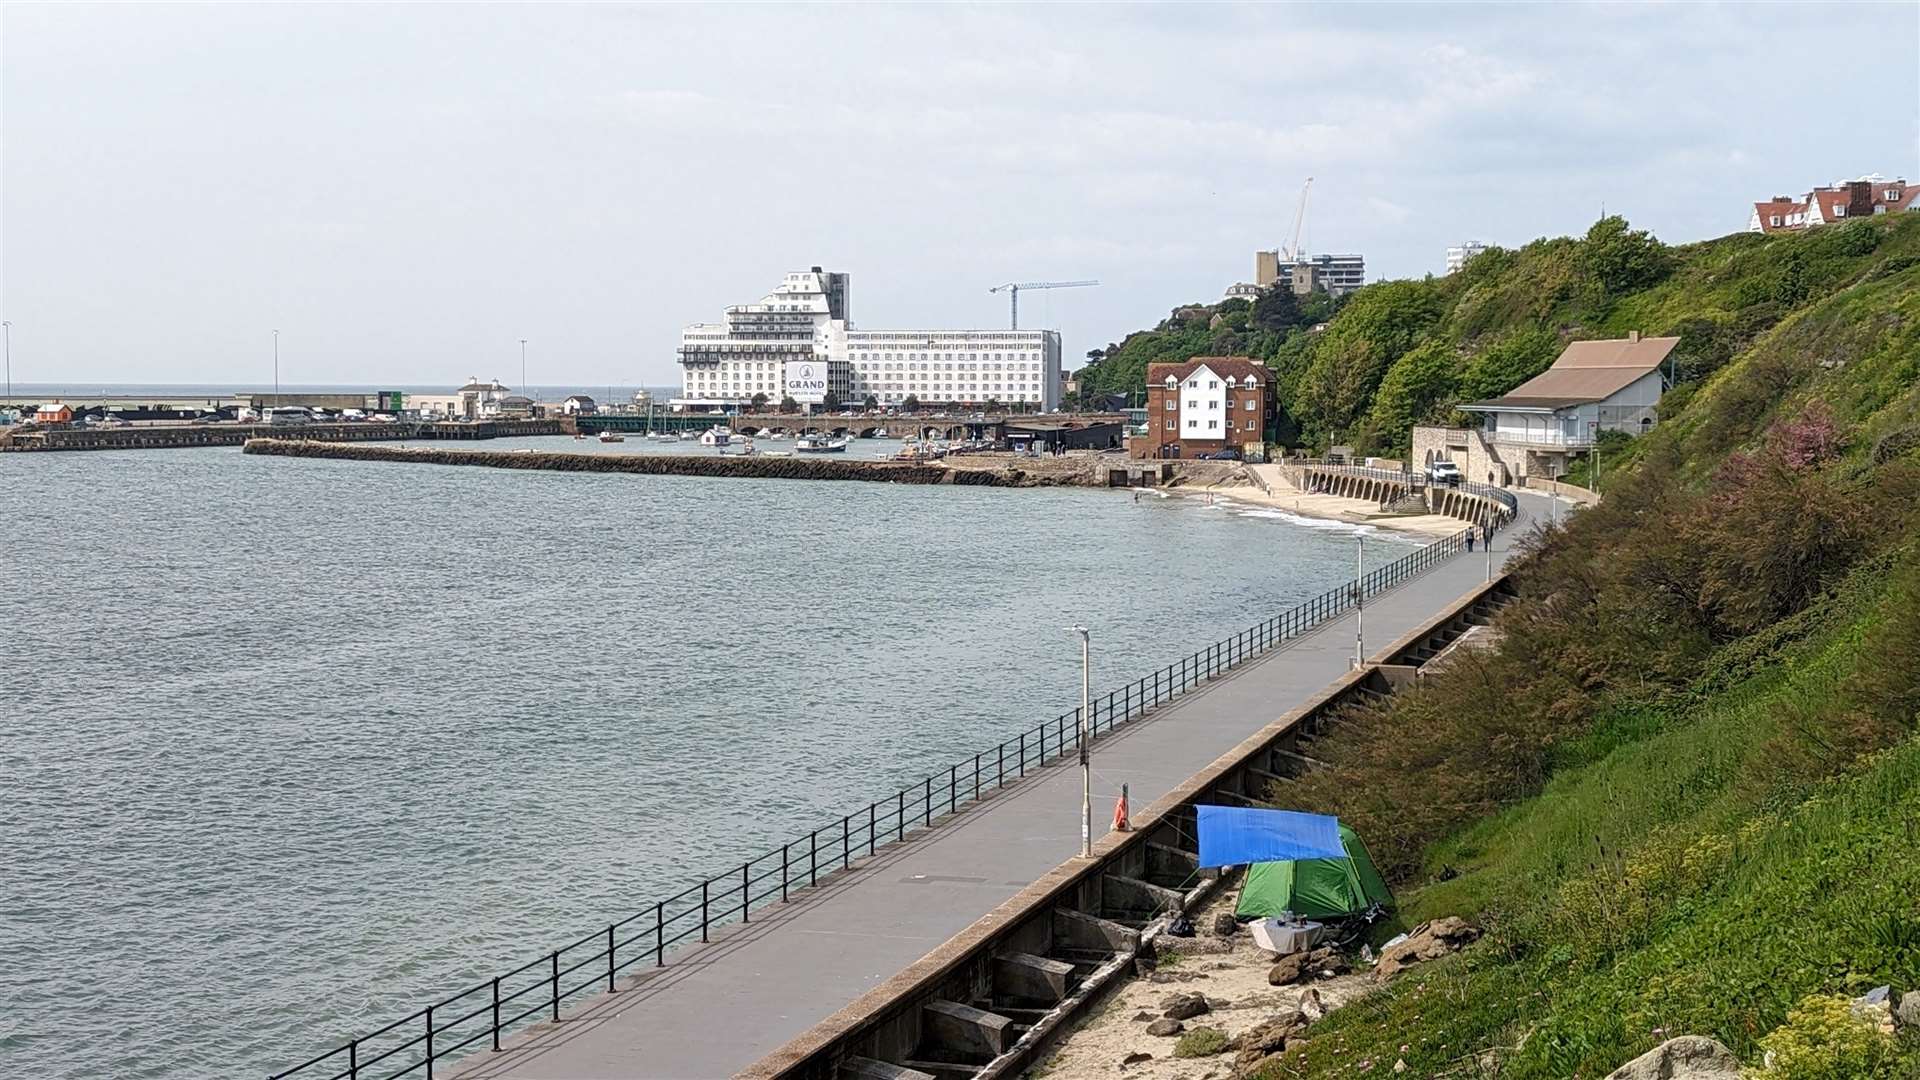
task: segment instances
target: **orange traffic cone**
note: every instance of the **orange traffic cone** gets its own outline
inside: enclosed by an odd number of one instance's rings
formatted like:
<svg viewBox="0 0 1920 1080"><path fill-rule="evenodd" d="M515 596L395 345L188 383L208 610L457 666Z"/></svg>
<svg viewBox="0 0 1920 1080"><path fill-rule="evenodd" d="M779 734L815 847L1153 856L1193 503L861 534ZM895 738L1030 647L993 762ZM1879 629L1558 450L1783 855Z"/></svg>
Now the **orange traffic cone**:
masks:
<svg viewBox="0 0 1920 1080"><path fill-rule="evenodd" d="M1121 832L1130 831L1127 787L1123 785L1122 793L1117 800L1112 821L1112 830Z"/></svg>

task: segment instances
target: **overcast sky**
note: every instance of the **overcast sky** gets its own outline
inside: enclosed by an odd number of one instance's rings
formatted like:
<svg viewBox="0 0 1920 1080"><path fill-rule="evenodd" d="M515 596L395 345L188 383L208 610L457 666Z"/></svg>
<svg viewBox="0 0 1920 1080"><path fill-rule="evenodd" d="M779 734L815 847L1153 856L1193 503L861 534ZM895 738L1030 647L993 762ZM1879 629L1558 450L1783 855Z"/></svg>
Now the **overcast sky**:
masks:
<svg viewBox="0 0 1920 1080"><path fill-rule="evenodd" d="M678 329L764 294L788 271L815 265L851 272L853 320L865 329L1003 326L1003 280L1098 278L1102 287L1027 294L1024 324L1059 326L1070 360L1252 275L1252 251L1287 240L1303 178L1314 176L1305 245L1314 252L1363 252L1371 278L1440 272L1446 246L1470 237L1505 244L1585 229L1604 207L1677 242L1742 230L1752 200L1871 171L1920 179L1920 4L1872 6L1122 6L4 5L0 28L0 311L11 321L18 382L257 382L271 378L271 329L279 328L287 383L456 384L470 374L518 380L518 339L527 337L533 384L675 383Z"/></svg>

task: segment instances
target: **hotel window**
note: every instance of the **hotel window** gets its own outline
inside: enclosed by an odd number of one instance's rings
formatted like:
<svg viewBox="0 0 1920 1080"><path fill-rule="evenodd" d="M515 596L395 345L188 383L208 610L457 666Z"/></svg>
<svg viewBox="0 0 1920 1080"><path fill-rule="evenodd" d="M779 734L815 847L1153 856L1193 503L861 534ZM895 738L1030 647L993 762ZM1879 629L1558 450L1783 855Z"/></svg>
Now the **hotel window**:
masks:
<svg viewBox="0 0 1920 1080"><path fill-rule="evenodd" d="M1220 406L1220 402L1216 400L1209 400L1208 405L1209 409L1218 409Z"/></svg>
<svg viewBox="0 0 1920 1080"><path fill-rule="evenodd" d="M1197 399L1187 401L1187 407L1195 409L1199 408L1199 403Z"/></svg>
<svg viewBox="0 0 1920 1080"><path fill-rule="evenodd" d="M1210 379L1208 389L1219 389L1219 381Z"/></svg>
<svg viewBox="0 0 1920 1080"><path fill-rule="evenodd" d="M1209 420L1208 425L1210 429L1217 429L1219 426L1219 420Z"/></svg>
<svg viewBox="0 0 1920 1080"><path fill-rule="evenodd" d="M1197 389L1199 384L1198 385L1198 380L1192 380L1187 383L1189 388Z"/></svg>
<svg viewBox="0 0 1920 1080"><path fill-rule="evenodd" d="M1198 420L1189 419L1187 422L1187 428L1198 428Z"/></svg>

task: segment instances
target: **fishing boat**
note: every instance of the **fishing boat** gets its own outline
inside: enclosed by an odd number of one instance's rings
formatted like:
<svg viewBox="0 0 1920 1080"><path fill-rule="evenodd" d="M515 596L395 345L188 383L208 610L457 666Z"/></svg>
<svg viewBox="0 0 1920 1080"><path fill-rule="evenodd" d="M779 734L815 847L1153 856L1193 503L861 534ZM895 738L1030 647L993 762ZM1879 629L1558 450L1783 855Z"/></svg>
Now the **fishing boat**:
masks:
<svg viewBox="0 0 1920 1080"><path fill-rule="evenodd" d="M598 436L598 440L603 443L619 443L625 441L625 436L617 431L609 430L603 430Z"/></svg>
<svg viewBox="0 0 1920 1080"><path fill-rule="evenodd" d="M795 444L794 451L802 453L829 453L844 452L847 447L847 439L836 439L826 436L810 435L801 437Z"/></svg>

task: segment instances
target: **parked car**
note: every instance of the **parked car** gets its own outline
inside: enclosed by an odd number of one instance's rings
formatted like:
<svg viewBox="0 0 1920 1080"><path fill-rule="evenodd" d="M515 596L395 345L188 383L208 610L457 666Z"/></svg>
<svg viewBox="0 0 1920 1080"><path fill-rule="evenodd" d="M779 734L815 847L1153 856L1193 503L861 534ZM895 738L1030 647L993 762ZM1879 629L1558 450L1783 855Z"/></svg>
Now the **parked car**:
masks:
<svg viewBox="0 0 1920 1080"><path fill-rule="evenodd" d="M1459 486L1464 477L1458 466L1450 461L1442 460L1431 463L1426 470L1428 481L1434 484L1455 487Z"/></svg>
<svg viewBox="0 0 1920 1080"><path fill-rule="evenodd" d="M391 414L382 412L374 415L373 419L375 422L388 423L393 423L397 419Z"/></svg>
<svg viewBox="0 0 1920 1080"><path fill-rule="evenodd" d="M1220 460L1239 461L1242 453L1236 449L1228 448L1209 454L1200 455L1203 459L1212 460Z"/></svg>

